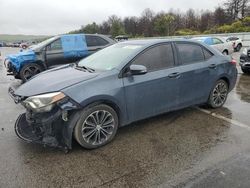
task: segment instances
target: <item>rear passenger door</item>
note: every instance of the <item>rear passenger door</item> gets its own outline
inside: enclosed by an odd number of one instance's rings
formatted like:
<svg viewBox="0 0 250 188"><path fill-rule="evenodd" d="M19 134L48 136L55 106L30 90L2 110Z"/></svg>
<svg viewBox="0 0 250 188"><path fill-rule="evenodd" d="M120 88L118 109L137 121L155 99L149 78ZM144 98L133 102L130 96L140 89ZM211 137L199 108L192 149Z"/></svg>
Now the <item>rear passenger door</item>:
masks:
<svg viewBox="0 0 250 188"><path fill-rule="evenodd" d="M89 55L90 55L96 52L101 49L102 49L108 45L109 45L109 42L104 39L101 37L100 36L86 35L85 38L86 36L86 41L88 49Z"/></svg>
<svg viewBox="0 0 250 188"><path fill-rule="evenodd" d="M168 44L163 44L152 47L136 57L131 63L137 65L142 65L146 67L148 72L143 75L127 76L123 78L124 87L125 91L126 103L130 121L134 121L159 114L171 110L175 109L178 105L179 91L179 84L178 67L175 67L175 60L171 43L166 43Z"/></svg>
<svg viewBox="0 0 250 188"><path fill-rule="evenodd" d="M192 105L206 102L207 100L215 78L217 74L216 64L213 60L213 54L204 47L199 45L200 44L185 42L176 42L176 47L178 54L178 58L180 65L180 70L181 74L180 79L180 103L181 107L184 107Z"/></svg>

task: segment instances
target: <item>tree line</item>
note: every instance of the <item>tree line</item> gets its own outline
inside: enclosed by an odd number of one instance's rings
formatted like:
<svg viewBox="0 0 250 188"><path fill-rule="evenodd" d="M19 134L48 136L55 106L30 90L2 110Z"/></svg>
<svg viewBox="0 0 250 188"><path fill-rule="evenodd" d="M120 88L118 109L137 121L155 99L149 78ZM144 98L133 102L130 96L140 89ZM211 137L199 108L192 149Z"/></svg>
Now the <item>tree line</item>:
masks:
<svg viewBox="0 0 250 188"><path fill-rule="evenodd" d="M133 16L121 18L116 15L111 16L100 24L94 22L90 24L84 25L78 30L72 31L69 33L97 33L115 36L120 35L127 35L131 37L142 37L163 36L184 35L201 34L239 32L250 32L250 0L226 0L222 6L218 6L214 11L207 10L197 11L190 9L185 12L181 12L176 10L171 9L167 12L162 11L157 13L148 8L143 11L139 17Z"/></svg>

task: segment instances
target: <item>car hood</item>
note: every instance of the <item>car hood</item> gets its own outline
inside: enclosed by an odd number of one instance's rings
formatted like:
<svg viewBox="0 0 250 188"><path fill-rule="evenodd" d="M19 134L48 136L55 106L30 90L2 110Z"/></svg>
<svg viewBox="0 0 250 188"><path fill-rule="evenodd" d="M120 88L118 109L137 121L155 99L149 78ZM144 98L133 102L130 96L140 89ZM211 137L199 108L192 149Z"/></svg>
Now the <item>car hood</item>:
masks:
<svg viewBox="0 0 250 188"><path fill-rule="evenodd" d="M73 65L67 65L69 66L64 66L57 68L52 69L39 74L28 81L15 90L15 95L26 97L37 95L45 93L54 92L59 91L65 88L73 85L77 83L91 79L97 76L99 74L97 73L91 73L83 70L79 70L75 69Z"/></svg>

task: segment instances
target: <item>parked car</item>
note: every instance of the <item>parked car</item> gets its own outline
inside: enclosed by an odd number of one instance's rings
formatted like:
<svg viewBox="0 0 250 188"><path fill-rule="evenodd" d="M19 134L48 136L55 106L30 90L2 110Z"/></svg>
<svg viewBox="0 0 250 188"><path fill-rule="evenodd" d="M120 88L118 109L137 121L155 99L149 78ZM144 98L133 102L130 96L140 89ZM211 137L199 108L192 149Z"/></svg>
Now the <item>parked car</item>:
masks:
<svg viewBox="0 0 250 188"><path fill-rule="evenodd" d="M12 47L20 47L21 42L16 42L12 44Z"/></svg>
<svg viewBox="0 0 250 188"><path fill-rule="evenodd" d="M9 92L17 104L21 103L27 111L19 116L15 125L16 134L22 139L31 142L67 149L71 149L72 137L82 146L89 149L97 148L110 142L114 137L119 127L147 118L171 111L194 105L207 103L213 108L219 108L225 103L228 94L235 86L237 75L236 62L229 56L225 56L213 48L194 41L178 39L174 40L153 39L149 40L143 40L129 41L112 45L82 60L77 64L67 65L41 73L22 85L17 89L9 88Z"/></svg>
<svg viewBox="0 0 250 188"><path fill-rule="evenodd" d="M232 54L234 50L233 46L231 42L227 42L225 38L221 37L195 37L197 38L193 38L191 39L196 40L202 42L215 48L221 52L222 54L227 55Z"/></svg>
<svg viewBox="0 0 250 188"><path fill-rule="evenodd" d="M27 49L29 47L29 43L27 42L23 42L20 44L20 48L25 49Z"/></svg>
<svg viewBox="0 0 250 188"><path fill-rule="evenodd" d="M120 42L127 41L129 37L125 35L118 35L120 36L116 36L115 39L116 41Z"/></svg>
<svg viewBox="0 0 250 188"><path fill-rule="evenodd" d="M241 68L244 73L249 73L250 75L250 48L245 48L240 56L240 64Z"/></svg>
<svg viewBox="0 0 250 188"><path fill-rule="evenodd" d="M226 40L227 42L231 42L233 46L235 52L236 50L236 52L240 51L243 45L243 43L241 39L237 37L233 36L232 37L228 37Z"/></svg>
<svg viewBox="0 0 250 188"><path fill-rule="evenodd" d="M5 47L6 45L6 43L4 42L0 42L0 47Z"/></svg>
<svg viewBox="0 0 250 188"><path fill-rule="evenodd" d="M28 50L22 51L17 54L9 55L5 60L5 64L7 71L9 75L14 75L16 79L21 79L25 82L33 76L37 74L54 66L56 66L75 62L97 51L110 45L115 43L115 41L104 35L94 34L69 34L67 35L55 36L29 48Z"/></svg>
<svg viewBox="0 0 250 188"><path fill-rule="evenodd" d="M8 42L7 44L6 42L6 47L12 47L13 43Z"/></svg>

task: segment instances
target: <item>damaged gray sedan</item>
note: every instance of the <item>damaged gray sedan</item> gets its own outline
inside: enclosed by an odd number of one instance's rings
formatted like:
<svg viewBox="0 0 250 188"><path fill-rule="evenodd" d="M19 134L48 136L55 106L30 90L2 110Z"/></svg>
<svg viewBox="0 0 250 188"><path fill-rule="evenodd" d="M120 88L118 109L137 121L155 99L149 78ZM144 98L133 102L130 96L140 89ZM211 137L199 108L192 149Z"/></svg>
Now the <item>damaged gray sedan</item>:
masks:
<svg viewBox="0 0 250 188"><path fill-rule="evenodd" d="M187 40L136 40L115 44L92 55L82 60L77 64L66 65L40 73L17 89L9 88L9 92L16 103L21 103L26 109L26 113L19 115L15 125L16 134L22 139L28 142L37 143L67 150L72 148L72 139L75 138L78 143L85 148L92 149L105 145L113 139L119 127L140 120L171 111L194 105L207 103L213 108L221 107L225 103L228 93L234 88L237 76L236 62L229 57L224 56L217 51L201 43Z"/></svg>

